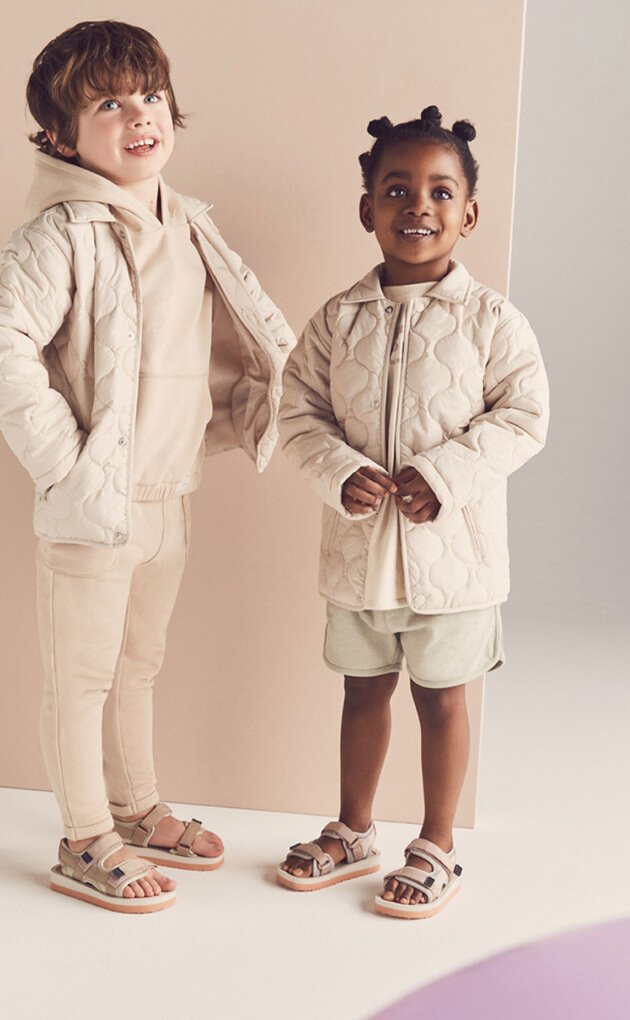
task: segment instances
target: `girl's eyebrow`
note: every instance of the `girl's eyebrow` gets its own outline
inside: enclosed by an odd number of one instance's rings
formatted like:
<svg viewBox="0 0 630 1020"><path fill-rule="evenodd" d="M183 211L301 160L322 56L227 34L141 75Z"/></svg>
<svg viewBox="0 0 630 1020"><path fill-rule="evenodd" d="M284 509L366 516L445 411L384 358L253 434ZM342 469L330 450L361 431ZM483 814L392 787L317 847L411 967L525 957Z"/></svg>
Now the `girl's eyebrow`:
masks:
<svg viewBox="0 0 630 1020"><path fill-rule="evenodd" d="M399 170L392 170L382 179L382 184L385 184L392 179L410 180L411 174L407 171ZM453 183L459 189L459 184L456 179L453 178L449 175L433 174L428 176L430 181L445 181L447 180Z"/></svg>

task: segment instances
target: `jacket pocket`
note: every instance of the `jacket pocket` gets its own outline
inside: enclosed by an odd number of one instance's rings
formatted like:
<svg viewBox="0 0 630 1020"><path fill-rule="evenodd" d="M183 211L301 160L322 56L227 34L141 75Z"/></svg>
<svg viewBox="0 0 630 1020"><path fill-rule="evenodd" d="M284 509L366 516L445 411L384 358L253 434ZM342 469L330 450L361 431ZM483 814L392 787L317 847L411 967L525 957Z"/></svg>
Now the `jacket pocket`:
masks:
<svg viewBox="0 0 630 1020"><path fill-rule="evenodd" d="M483 555L478 535L472 514L468 506L463 506L461 511L465 522L475 556L479 563L483 563Z"/></svg>

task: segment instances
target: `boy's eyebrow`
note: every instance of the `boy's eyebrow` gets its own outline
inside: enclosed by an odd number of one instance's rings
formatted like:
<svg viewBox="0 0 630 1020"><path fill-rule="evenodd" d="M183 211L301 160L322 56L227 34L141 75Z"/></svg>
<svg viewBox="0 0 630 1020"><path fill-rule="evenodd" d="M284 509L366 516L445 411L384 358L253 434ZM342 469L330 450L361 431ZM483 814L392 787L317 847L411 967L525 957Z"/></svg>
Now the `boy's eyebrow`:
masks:
<svg viewBox="0 0 630 1020"><path fill-rule="evenodd" d="M390 171L383 179L381 183L385 184L392 179L410 180L411 174L407 171L399 170ZM430 181L442 181L446 180L451 181L459 189L459 184L455 178L445 174L432 174L428 176Z"/></svg>

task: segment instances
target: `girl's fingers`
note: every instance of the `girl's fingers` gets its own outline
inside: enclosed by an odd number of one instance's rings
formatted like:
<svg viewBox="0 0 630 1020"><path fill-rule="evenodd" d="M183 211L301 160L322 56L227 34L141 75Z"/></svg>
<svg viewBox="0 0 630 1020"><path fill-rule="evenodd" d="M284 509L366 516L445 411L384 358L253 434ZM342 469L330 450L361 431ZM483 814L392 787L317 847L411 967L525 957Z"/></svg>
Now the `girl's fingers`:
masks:
<svg viewBox="0 0 630 1020"><path fill-rule="evenodd" d="M354 483L346 485L345 494L347 498L367 504L372 507L379 503L383 497L383 492L372 492L362 488Z"/></svg>

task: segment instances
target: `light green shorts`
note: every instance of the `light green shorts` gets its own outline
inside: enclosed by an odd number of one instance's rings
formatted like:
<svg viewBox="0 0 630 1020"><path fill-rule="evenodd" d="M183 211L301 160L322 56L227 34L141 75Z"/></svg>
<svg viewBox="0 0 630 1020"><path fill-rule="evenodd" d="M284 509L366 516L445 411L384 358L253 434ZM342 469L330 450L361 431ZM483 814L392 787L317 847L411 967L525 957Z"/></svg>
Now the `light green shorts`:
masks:
<svg viewBox="0 0 630 1020"><path fill-rule="evenodd" d="M502 626L499 606L448 614L428 615L417 614L407 607L381 611L377 610L352 611L327 603L327 623L324 646L324 660L333 671L352 676L367 677L400 671L405 658L411 680L424 687L443 688L464 683L503 664Z"/></svg>

